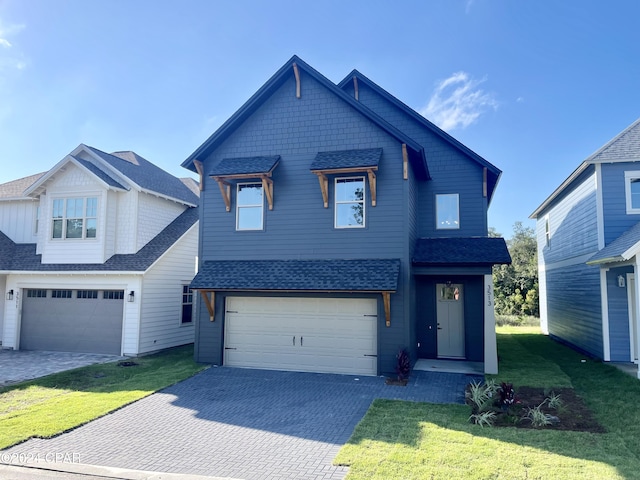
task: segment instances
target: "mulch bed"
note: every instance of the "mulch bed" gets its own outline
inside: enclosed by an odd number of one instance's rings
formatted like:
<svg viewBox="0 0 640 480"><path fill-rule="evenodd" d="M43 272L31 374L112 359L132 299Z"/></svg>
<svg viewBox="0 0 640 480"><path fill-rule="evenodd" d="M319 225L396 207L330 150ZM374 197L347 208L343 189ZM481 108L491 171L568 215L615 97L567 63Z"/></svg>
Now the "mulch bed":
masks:
<svg viewBox="0 0 640 480"><path fill-rule="evenodd" d="M539 406L549 395L548 391L546 395L543 388L519 387L516 391L516 403L510 408L508 413L499 413L493 426L502 427L533 428L543 429L577 431L599 433L607 432L597 421L582 399L570 388L555 388L552 393L559 395L563 405L557 410L548 408L546 402L542 409L545 413L558 417L560 421L554 424L542 427L534 427L527 421L519 420L526 414L527 408Z"/></svg>

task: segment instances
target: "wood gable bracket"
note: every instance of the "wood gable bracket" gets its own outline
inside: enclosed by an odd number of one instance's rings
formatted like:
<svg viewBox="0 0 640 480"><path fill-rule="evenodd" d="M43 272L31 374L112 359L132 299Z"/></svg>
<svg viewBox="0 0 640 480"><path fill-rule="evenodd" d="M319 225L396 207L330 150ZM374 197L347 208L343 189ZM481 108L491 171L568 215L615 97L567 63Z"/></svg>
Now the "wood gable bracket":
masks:
<svg viewBox="0 0 640 480"><path fill-rule="evenodd" d="M340 169L316 170L312 170L312 173L317 174L322 195L324 208L328 208L329 203L328 182L327 175L339 175L359 173L366 173L368 178L371 200L371 206L375 208L377 201L377 178L375 173L377 170L377 166L373 167L346 168Z"/></svg>
<svg viewBox="0 0 640 480"><path fill-rule="evenodd" d="M257 174L253 173L249 174L243 174L219 176L211 176L218 184L227 212L231 212L231 185L227 180L253 180L258 179L262 184L265 195L267 199L269 210L273 210L274 198L273 185L273 181L271 178L271 172L266 173L261 173Z"/></svg>
<svg viewBox="0 0 640 480"><path fill-rule="evenodd" d="M385 323L386 327L390 327L391 326L390 315L390 293L392 292L384 291L382 293L384 307L385 317Z"/></svg>
<svg viewBox="0 0 640 480"><path fill-rule="evenodd" d="M301 98L301 86L299 70L297 65L294 61L293 65L293 69L296 82L296 98Z"/></svg>
<svg viewBox="0 0 640 480"><path fill-rule="evenodd" d="M202 162L198 160L194 160L194 165L199 176L199 190L202 191L204 190L204 170Z"/></svg>
<svg viewBox="0 0 640 480"><path fill-rule="evenodd" d="M210 316L210 321L213 322L215 321L215 291L209 290L200 290L201 296L206 306Z"/></svg>

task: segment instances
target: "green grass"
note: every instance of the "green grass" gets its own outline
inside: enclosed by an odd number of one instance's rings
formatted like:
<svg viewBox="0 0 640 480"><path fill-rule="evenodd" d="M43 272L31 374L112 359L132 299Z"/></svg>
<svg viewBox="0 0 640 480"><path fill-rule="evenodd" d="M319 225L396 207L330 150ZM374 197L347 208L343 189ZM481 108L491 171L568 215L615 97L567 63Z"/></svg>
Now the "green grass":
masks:
<svg viewBox="0 0 640 480"><path fill-rule="evenodd" d="M48 438L83 424L191 376L204 368L193 361L193 346L187 346L167 350L156 354L135 359L137 366L121 367L114 363L94 365L52 375L0 389L0 450L34 437Z"/></svg>
<svg viewBox="0 0 640 480"><path fill-rule="evenodd" d="M481 428L468 422L470 408L460 405L440 405L383 400L376 400L333 463L351 466L347 479L544 479L640 479L640 410L634 409L640 402L640 382L610 366L589 359L557 343L542 335L534 328L500 327L498 338L501 371L496 380L537 387L572 387L589 405L600 422L607 430L606 434L508 428Z"/></svg>

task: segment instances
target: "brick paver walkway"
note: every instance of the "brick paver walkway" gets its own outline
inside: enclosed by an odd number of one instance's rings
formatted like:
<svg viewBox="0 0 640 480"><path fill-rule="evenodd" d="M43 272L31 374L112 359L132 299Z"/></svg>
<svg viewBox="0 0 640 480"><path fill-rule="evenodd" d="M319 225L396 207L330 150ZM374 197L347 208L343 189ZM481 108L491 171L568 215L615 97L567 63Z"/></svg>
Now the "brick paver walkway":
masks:
<svg viewBox="0 0 640 480"><path fill-rule="evenodd" d="M462 403L465 384L475 377L461 374L414 372L407 387L387 386L382 378L256 370L213 367L200 374L77 429L52 439L34 439L0 453L27 456L59 454L73 455L80 463L142 470L261 480L292 479L327 480L344 478L348 468L332 466L331 462L375 398L390 398L437 403Z"/></svg>

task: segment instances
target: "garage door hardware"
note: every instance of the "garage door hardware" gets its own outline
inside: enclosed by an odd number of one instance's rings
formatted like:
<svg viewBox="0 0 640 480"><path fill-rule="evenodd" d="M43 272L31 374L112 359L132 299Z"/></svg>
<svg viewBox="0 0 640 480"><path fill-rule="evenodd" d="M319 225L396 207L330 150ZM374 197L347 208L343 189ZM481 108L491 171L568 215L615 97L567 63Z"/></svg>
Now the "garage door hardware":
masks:
<svg viewBox="0 0 640 480"><path fill-rule="evenodd" d="M297 337L293 336L292 341L293 346L295 346L296 342L295 338ZM303 346L303 336L301 336L300 339L300 346Z"/></svg>
<svg viewBox="0 0 640 480"><path fill-rule="evenodd" d="M231 347L225 347L225 350L237 350L237 348Z"/></svg>

